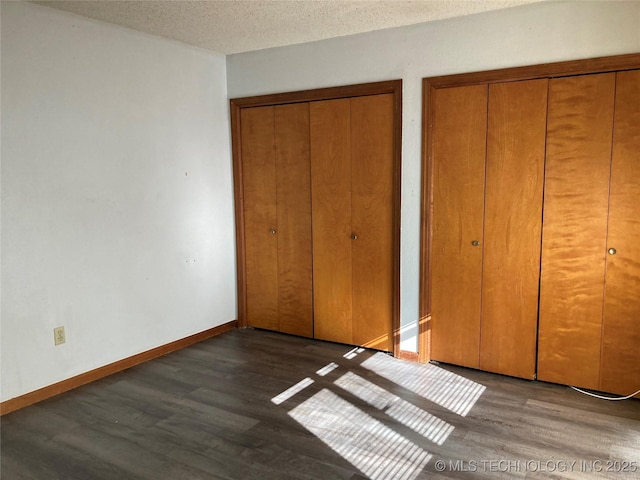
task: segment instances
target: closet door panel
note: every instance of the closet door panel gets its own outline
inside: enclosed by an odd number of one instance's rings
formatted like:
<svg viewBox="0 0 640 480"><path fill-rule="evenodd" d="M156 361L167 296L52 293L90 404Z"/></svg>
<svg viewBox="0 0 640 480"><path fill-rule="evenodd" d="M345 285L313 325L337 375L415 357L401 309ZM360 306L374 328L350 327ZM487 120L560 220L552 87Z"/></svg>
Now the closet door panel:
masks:
<svg viewBox="0 0 640 480"><path fill-rule="evenodd" d="M351 178L350 99L311 102L310 107L311 161L313 233L313 248L314 334L314 338L352 344L352 304L351 211Z"/></svg>
<svg viewBox="0 0 640 480"><path fill-rule="evenodd" d="M277 236L270 232L277 229L276 196L276 170L274 144L274 107L256 107L241 110L241 144L243 163L243 180L245 239L246 283L246 313L248 326L278 330L278 281Z"/></svg>
<svg viewBox="0 0 640 480"><path fill-rule="evenodd" d="M535 377L542 212L548 81L544 79L490 85L489 90L483 267L482 294L482 316L480 369L531 379Z"/></svg>
<svg viewBox="0 0 640 480"><path fill-rule="evenodd" d="M393 349L392 334L394 261L393 238L393 98L390 94L351 98L351 151L352 173L352 233L358 237L352 241L353 295L353 344L389 351Z"/></svg>
<svg viewBox="0 0 640 480"><path fill-rule="evenodd" d="M640 388L640 241L640 152L640 71L617 72L609 215L607 248L616 248L616 254L606 256L606 276L600 390L627 395Z"/></svg>
<svg viewBox="0 0 640 480"><path fill-rule="evenodd" d="M433 94L434 110L432 146L433 164L433 193L431 291L432 359L475 368L479 367L483 222L487 105L487 86L469 86L434 90Z"/></svg>
<svg viewBox="0 0 640 480"><path fill-rule="evenodd" d="M603 289L608 203L615 73L551 79L549 90L547 151L545 184L539 334L538 377L542 380L597 389L599 384L603 297Z"/></svg>
<svg viewBox="0 0 640 480"><path fill-rule="evenodd" d="M309 141L309 103L275 106L275 150L277 206L277 234L279 330L288 333L310 337L313 333L311 209L310 162Z"/></svg>

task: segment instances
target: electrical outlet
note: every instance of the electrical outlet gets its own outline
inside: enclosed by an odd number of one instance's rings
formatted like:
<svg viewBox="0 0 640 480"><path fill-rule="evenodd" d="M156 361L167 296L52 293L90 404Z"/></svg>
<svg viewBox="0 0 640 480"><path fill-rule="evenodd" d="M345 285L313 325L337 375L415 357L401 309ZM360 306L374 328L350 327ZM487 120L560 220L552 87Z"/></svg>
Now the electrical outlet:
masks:
<svg viewBox="0 0 640 480"><path fill-rule="evenodd" d="M54 328L54 342L56 346L65 343L65 333L64 326Z"/></svg>

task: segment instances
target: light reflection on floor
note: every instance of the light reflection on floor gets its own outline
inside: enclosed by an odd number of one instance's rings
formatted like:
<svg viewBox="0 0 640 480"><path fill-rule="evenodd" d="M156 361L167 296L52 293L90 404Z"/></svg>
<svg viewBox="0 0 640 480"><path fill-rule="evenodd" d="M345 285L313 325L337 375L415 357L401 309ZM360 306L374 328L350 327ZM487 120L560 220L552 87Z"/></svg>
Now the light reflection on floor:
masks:
<svg viewBox="0 0 640 480"><path fill-rule="evenodd" d="M311 378L307 377L283 392L276 396L271 399L274 404L279 405L293 396L314 382Z"/></svg>
<svg viewBox="0 0 640 480"><path fill-rule="evenodd" d="M373 406L383 411L390 417L420 434L438 445L442 445L454 428L453 426L424 410L410 403L357 375L353 372L348 372L334 382L335 384Z"/></svg>
<svg viewBox="0 0 640 480"><path fill-rule="evenodd" d="M378 352L363 362L362 366L391 381L461 416L466 416L481 395L486 390L484 386L432 364L425 364L402 362L382 353Z"/></svg>
<svg viewBox="0 0 640 480"><path fill-rule="evenodd" d="M434 365L402 361L380 352L374 354L359 364L370 372L366 379L349 370L349 366L365 349L358 347L344 353L342 365L331 362L315 372L318 377L324 377L341 368L345 370L335 381L292 408L288 414L333 450L372 480L412 480L420 474L432 457L427 450L365 412L344 398L353 395L395 421L411 429L435 445L443 445L455 427L440 418L374 383L372 379L378 376L386 382L391 382L461 416L466 416L487 387ZM312 378L308 377L272 398L272 402L277 405L295 402L295 396L315 382Z"/></svg>
<svg viewBox="0 0 640 480"><path fill-rule="evenodd" d="M325 376L331 372L332 371L339 367L339 365L333 362L332 362L327 365L316 371L316 374L320 376Z"/></svg>
<svg viewBox="0 0 640 480"><path fill-rule="evenodd" d="M361 347L356 347L344 354L343 357L347 359L352 359L358 355L358 354L363 352L365 349Z"/></svg>
<svg viewBox="0 0 640 480"><path fill-rule="evenodd" d="M393 430L327 389L323 389L290 411L289 415L301 424L336 452L373 480L382 480L413 479L420 473L431 457L429 453L409 441Z"/></svg>

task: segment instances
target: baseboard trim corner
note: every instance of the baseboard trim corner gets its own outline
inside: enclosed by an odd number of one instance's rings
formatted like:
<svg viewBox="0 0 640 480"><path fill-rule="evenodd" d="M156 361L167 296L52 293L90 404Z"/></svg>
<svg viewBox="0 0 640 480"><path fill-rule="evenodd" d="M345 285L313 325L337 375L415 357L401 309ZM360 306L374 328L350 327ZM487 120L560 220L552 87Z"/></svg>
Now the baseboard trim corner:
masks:
<svg viewBox="0 0 640 480"><path fill-rule="evenodd" d="M415 362L419 362L419 355L418 353L404 350L400 350L398 356L398 358L409 361Z"/></svg>
<svg viewBox="0 0 640 480"><path fill-rule="evenodd" d="M154 348L64 380L0 403L0 416L4 415L76 388L94 381L124 370L153 359L195 344L237 328L237 319L189 336Z"/></svg>

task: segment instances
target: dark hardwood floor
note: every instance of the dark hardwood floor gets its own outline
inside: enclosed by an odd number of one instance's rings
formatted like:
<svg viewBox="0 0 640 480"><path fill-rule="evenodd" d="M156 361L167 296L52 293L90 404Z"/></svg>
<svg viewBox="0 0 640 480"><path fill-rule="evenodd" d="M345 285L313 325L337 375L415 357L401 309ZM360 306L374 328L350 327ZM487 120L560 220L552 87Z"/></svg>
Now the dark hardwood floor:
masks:
<svg viewBox="0 0 640 480"><path fill-rule="evenodd" d="M235 330L13 413L1 418L1 479L27 479L360 479L495 478L640 479L640 400L612 402L590 398L563 386L515 379L466 369L405 362L377 352L256 330Z"/></svg>

